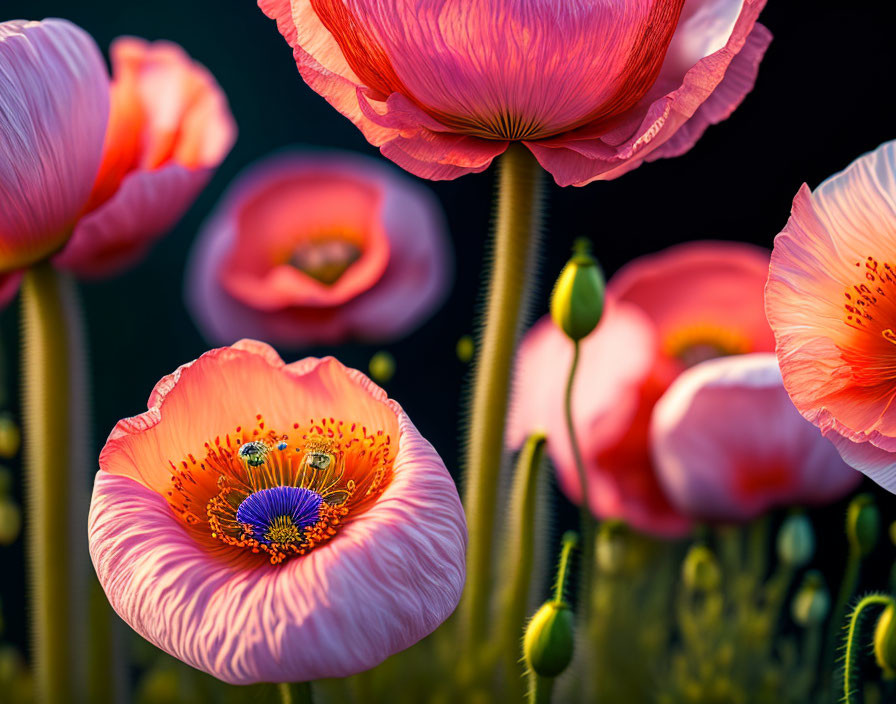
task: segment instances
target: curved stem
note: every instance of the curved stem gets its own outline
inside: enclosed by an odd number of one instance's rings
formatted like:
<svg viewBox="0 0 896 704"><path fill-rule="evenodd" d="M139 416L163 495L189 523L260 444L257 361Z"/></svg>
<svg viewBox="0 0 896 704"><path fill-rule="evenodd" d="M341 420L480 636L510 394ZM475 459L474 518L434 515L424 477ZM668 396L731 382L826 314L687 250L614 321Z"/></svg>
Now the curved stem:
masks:
<svg viewBox="0 0 896 704"><path fill-rule="evenodd" d="M38 702L81 700L75 676L73 622L70 606L74 583L70 544L72 507L69 497L72 458L69 450L72 443L69 421L71 379L68 363L69 323L60 280L48 263L41 263L25 273L21 291L23 336L22 372L23 388L26 489L28 509L27 551L34 661Z"/></svg>
<svg viewBox="0 0 896 704"><path fill-rule="evenodd" d="M500 583L504 585L500 606L499 632L502 638L508 677L506 686L515 693L515 700L521 700L524 695L524 681L517 651L519 641L523 634L527 617L529 590L534 569L536 500L539 472L543 461L546 438L541 432L529 436L517 460L510 499L504 558Z"/></svg>
<svg viewBox="0 0 896 704"><path fill-rule="evenodd" d="M586 472L574 426L572 408L572 395L575 377L580 357L580 341L575 340L573 358L570 368L565 392L564 407L566 424L581 489L582 498L579 508L581 529L583 544L580 583L580 609L583 621L587 621L590 605L590 596L594 557L594 521L590 511L590 497Z"/></svg>
<svg viewBox="0 0 896 704"><path fill-rule="evenodd" d="M528 286L532 283L530 274L540 227L540 185L543 173L532 155L521 145L513 144L500 159L495 245L480 352L476 367L465 466L464 504L468 522L467 585L461 611L461 624L467 647L462 650L472 658L488 631L489 593L492 582L492 560L494 521L496 511L498 478L501 464L511 368Z"/></svg>
<svg viewBox="0 0 896 704"><path fill-rule="evenodd" d="M556 580L554 586L553 601L558 604L564 602L567 585L572 553L576 546L578 541L578 537L574 532L570 531L563 536Z"/></svg>
<svg viewBox="0 0 896 704"><path fill-rule="evenodd" d="M894 604L894 600L889 596L881 594L871 594L860 600L853 609L849 621L845 645L843 680L843 704L858 704L858 699L854 696L856 692L855 684L858 674L853 672L857 664L857 642L861 629L861 617L866 609L871 606L888 606Z"/></svg>
<svg viewBox="0 0 896 704"><path fill-rule="evenodd" d="M282 704L313 704L312 691L310 682L302 683L279 683L278 688Z"/></svg>

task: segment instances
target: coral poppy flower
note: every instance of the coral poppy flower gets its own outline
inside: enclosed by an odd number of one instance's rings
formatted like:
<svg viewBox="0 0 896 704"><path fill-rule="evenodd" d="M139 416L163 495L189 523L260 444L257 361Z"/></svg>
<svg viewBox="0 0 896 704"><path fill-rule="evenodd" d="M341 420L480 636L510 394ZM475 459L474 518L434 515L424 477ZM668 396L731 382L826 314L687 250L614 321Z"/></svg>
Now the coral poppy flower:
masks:
<svg viewBox="0 0 896 704"><path fill-rule="evenodd" d="M465 578L465 521L456 488L441 460L398 405L361 373L344 367L334 359L306 359L286 365L268 345L246 340L211 351L159 381L150 397L147 413L118 422L102 451L89 516L89 548L101 584L117 613L142 636L176 657L229 683L304 681L349 675L372 667L433 631L455 609Z"/></svg>
<svg viewBox="0 0 896 704"><path fill-rule="evenodd" d="M766 293L767 314L776 336L778 356L786 388L798 410L834 442L846 461L891 491L896 490L896 355L896 274L886 257L893 255L896 239L896 142L888 142L820 185L813 193L805 184L795 198L790 219L775 241Z"/></svg>
<svg viewBox="0 0 896 704"><path fill-rule="evenodd" d="M246 335L293 347L321 343L336 343L348 338L381 341L399 337L424 320L444 300L450 280L452 261L440 207L430 192L388 165L359 155L339 152L290 152L262 161L240 176L204 227L191 256L186 283L188 303L207 339L224 345Z"/></svg>
<svg viewBox="0 0 896 704"><path fill-rule="evenodd" d="M0 288L7 289L11 284L6 273L27 266L50 255L64 244L88 198L100 163L109 110L108 77L102 57L91 37L78 27L64 20L51 19L40 22L17 20L0 23L0 280Z"/></svg>
<svg viewBox="0 0 896 704"><path fill-rule="evenodd" d="M158 236L169 230L186 211L230 149L235 138L235 126L225 98L213 77L175 44L120 37L110 49L114 78L110 81L92 38L65 21L50 20L40 23L4 23L3 48L18 84L5 85L0 78L0 100L12 101L8 126L0 122L4 155L11 163L0 167L0 223L0 272L7 273L59 251L53 258L54 265L86 278L115 274L140 259ZM0 280L0 289L7 298L17 279L9 274ZM30 61L22 54L30 48L42 61ZM20 95L33 95L33 100L21 100Z"/></svg>
<svg viewBox="0 0 896 704"><path fill-rule="evenodd" d="M771 34L755 21L765 0L600 0L505 2L486 0L258 0L262 10L273 19L292 49L302 78L361 130L367 139L400 166L423 178L448 179L483 170L514 141L522 141L561 186L617 177L645 161L687 152L708 126L727 118L751 89Z"/></svg>
<svg viewBox="0 0 896 704"><path fill-rule="evenodd" d="M862 477L845 464L833 446L796 411L784 388L775 355L769 352L712 359L691 368L676 379L655 406L651 424L651 448L655 467L668 497L681 512L705 520L735 521L752 519L774 506L829 503L851 491Z"/></svg>
<svg viewBox="0 0 896 704"><path fill-rule="evenodd" d="M588 472L592 511L600 517L621 517L640 530L670 537L687 531L691 521L670 503L660 484L650 454L648 433L653 406L669 385L685 369L712 357L773 350L773 337L764 316L763 290L768 268L767 251L749 245L698 241L634 260L612 277L607 286L607 299L626 312L627 326L617 324L618 313L608 311L597 329L583 341L573 400L573 416ZM526 335L519 350L508 438L512 446L518 446L527 432L539 426L548 432L548 450L556 466L561 487L574 502L581 497L562 410L563 394L573 345L547 316Z"/></svg>

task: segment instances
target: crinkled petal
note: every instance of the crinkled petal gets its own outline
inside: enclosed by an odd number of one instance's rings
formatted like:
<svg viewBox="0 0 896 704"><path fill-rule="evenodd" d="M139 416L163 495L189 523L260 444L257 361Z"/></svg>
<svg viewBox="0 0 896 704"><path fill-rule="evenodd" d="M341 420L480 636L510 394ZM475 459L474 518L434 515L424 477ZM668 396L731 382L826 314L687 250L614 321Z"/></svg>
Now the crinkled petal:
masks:
<svg viewBox="0 0 896 704"><path fill-rule="evenodd" d="M776 337L778 356L786 388L800 412L825 432L840 435L859 444L868 441L885 451L896 451L896 411L893 407L896 370L891 330L896 329L896 277L887 258L896 246L896 143L890 142L855 161L849 168L825 181L814 193L804 186L795 198L789 223L775 241L766 293L766 310Z"/></svg>
<svg viewBox="0 0 896 704"><path fill-rule="evenodd" d="M715 359L699 364L680 375L655 406L651 426L651 448L656 469L671 500L682 511L702 520L739 521L752 519L773 506L828 503L848 493L858 482L861 476L845 464L833 446L795 410L784 389L775 356L768 352Z"/></svg>
<svg viewBox="0 0 896 704"><path fill-rule="evenodd" d="M99 167L109 110L108 75L101 55L92 38L79 28L64 20L51 19L42 22L10 21L0 24L0 273L27 265L47 256L60 247L69 236L77 215L87 202L91 185Z"/></svg>
<svg viewBox="0 0 896 704"><path fill-rule="evenodd" d="M89 521L90 550L99 579L117 613L136 631L166 652L233 685L257 682L301 682L346 676L368 669L425 637L454 611L464 583L466 529L457 490L438 455L394 403L388 408L397 415L400 442L391 483L367 512L343 526L336 537L306 555L278 565L246 560L228 560L209 552L192 538L161 495L127 477L98 472Z"/></svg>

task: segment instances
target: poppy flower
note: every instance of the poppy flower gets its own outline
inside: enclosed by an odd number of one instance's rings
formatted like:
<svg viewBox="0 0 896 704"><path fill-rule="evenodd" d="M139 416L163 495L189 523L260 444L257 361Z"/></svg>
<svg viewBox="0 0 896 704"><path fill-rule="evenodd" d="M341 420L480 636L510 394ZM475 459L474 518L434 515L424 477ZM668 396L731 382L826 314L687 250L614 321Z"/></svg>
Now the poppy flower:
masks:
<svg viewBox="0 0 896 704"><path fill-rule="evenodd" d="M3 154L10 164L0 167L0 204L4 213L0 233L0 296L9 296L17 281L14 271L51 255L55 266L86 278L116 274L139 260L155 240L175 224L198 195L234 143L235 127L225 97L212 76L175 44L124 37L115 41L110 50L113 73L111 83L94 41L80 29L60 19L41 22L4 22L3 52L8 54L9 78L0 79L0 99L10 103L2 118Z"/></svg>
<svg viewBox="0 0 896 704"><path fill-rule="evenodd" d="M766 294L767 314L777 340L777 352L785 386L798 410L832 441L848 463L891 491L896 490L896 410L892 407L896 391L896 274L886 258L896 245L896 142L888 142L852 163L847 169L825 181L813 192L804 184L793 202L792 213L784 230L775 239Z"/></svg>
<svg viewBox="0 0 896 704"><path fill-rule="evenodd" d="M705 520L742 521L751 519L776 506L824 504L840 498L856 486L861 476L845 464L831 443L795 409L784 388L775 355L769 352L712 359L686 370L672 384L653 409L650 437L653 462L667 496L682 513Z"/></svg>
<svg viewBox="0 0 896 704"><path fill-rule="evenodd" d="M373 341L391 340L413 329L443 302L450 282L452 259L441 210L433 194L387 164L349 153L293 151L263 160L238 178L204 226L196 242L187 271L186 289L188 304L205 337L217 344L227 344L246 335L291 347L338 342L350 338Z"/></svg>
<svg viewBox="0 0 896 704"><path fill-rule="evenodd" d="M640 530L662 536L677 536L688 531L691 519L671 503L659 481L650 453L649 432L652 409L672 381L687 368L714 357L773 350L773 337L764 316L763 290L768 268L768 253L760 248L737 243L697 242L678 246L634 260L612 277L607 286L607 297L617 310L608 310L597 329L582 341L580 364L573 393L573 417L588 472L591 510L599 517L621 517ZM574 502L581 496L563 413L563 396L573 345L547 316L526 335L519 350L508 432L511 446L519 446L526 433L539 426L548 433L548 451L556 467L561 487ZM624 310L626 325L619 325Z"/></svg>
<svg viewBox="0 0 896 704"><path fill-rule="evenodd" d="M648 160L681 154L691 148L708 126L726 119L752 88L771 33L756 22L765 0L583 0L561 3L546 0L522 3L456 0L259 0L259 7L273 20L291 47L302 78L362 131L366 138L400 166L423 178L448 179L483 170L514 141L522 141L560 185L582 185L596 179L612 179Z"/></svg>
<svg viewBox="0 0 896 704"><path fill-rule="evenodd" d="M372 667L432 632L455 609L464 583L466 534L464 515L454 483L438 455L397 404L360 372L348 369L335 360L307 358L287 365L264 343L246 340L208 352L159 381L150 397L147 412L118 422L101 453L89 518L89 548L100 582L115 610L137 632L172 655L229 683L308 681L349 675Z"/></svg>

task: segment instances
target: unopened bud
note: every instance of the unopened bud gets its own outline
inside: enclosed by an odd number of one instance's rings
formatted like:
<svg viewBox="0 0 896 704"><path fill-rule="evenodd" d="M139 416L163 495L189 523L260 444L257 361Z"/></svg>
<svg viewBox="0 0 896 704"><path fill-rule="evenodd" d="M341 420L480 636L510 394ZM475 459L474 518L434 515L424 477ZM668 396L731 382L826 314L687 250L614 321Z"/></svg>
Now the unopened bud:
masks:
<svg viewBox="0 0 896 704"><path fill-rule="evenodd" d="M18 537L20 532L22 520L21 511L19 507L13 501L8 498L0 496L0 545L11 545Z"/></svg>
<svg viewBox="0 0 896 704"><path fill-rule="evenodd" d="M574 634L573 615L568 605L564 602L557 602L552 600L545 603L535 614L526 628L523 645L524 658L529 669L540 676L553 678L563 673L572 660L574 647Z"/></svg>
<svg viewBox="0 0 896 704"><path fill-rule="evenodd" d="M811 522L805 514L798 513L788 516L782 524L777 537L777 550L779 559L782 564L793 569L799 569L808 564L814 555L815 545L815 538Z"/></svg>
<svg viewBox="0 0 896 704"><path fill-rule="evenodd" d="M386 351L381 350L375 353L371 358L369 364L369 369L371 377L379 383L386 383L392 379L396 370L396 363L393 355Z"/></svg>
<svg viewBox="0 0 896 704"><path fill-rule="evenodd" d="M578 239L574 248L575 252L560 273L552 293L550 306L552 318L557 326L572 340L579 341L591 333L600 321L603 312L604 300L604 279L597 262L590 253L590 246L587 240Z"/></svg>
<svg viewBox="0 0 896 704"><path fill-rule="evenodd" d="M708 592L717 589L721 582L721 570L713 553L704 545L694 545L689 550L682 565L682 578L686 587L694 591Z"/></svg>
<svg viewBox="0 0 896 704"><path fill-rule="evenodd" d="M892 602L883 611L877 621L874 638L874 652L877 663L888 680L896 676L896 608Z"/></svg>
<svg viewBox="0 0 896 704"><path fill-rule="evenodd" d="M15 457L19 450L21 443L21 434L18 426L15 422L10 414L3 412L0 416L0 457L9 459Z"/></svg>
<svg viewBox="0 0 896 704"><path fill-rule="evenodd" d="M877 541L880 527L880 521L879 512L870 494L861 494L853 499L850 503L847 512L846 532L850 543L859 553L863 557L871 553Z"/></svg>
<svg viewBox="0 0 896 704"><path fill-rule="evenodd" d="M819 572L813 570L807 573L800 588L795 596L791 606L792 615L795 622L803 627L808 627L822 624L827 617L830 607L830 597L823 578Z"/></svg>

